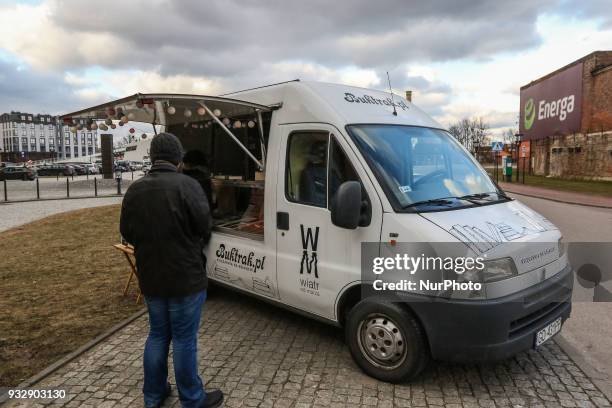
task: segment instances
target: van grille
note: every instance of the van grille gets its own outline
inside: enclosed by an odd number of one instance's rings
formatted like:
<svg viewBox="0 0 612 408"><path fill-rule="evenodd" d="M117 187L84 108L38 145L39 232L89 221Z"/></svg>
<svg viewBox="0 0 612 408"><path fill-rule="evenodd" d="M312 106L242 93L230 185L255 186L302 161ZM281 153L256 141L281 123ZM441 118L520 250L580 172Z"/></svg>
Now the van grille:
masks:
<svg viewBox="0 0 612 408"><path fill-rule="evenodd" d="M559 308L563 307L567 302L552 302L532 312L525 316L515 320L510 323L509 338L513 338L538 327L538 326L550 316L555 314Z"/></svg>

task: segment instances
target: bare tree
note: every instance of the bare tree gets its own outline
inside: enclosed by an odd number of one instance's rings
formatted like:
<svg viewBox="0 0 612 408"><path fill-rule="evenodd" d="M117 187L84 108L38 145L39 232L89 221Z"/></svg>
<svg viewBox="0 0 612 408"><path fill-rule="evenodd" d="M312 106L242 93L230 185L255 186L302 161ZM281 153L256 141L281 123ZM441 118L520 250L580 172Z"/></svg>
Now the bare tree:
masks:
<svg viewBox="0 0 612 408"><path fill-rule="evenodd" d="M514 128L507 128L502 134L502 140L505 145L509 145L515 142L515 134L518 133L518 130Z"/></svg>
<svg viewBox="0 0 612 408"><path fill-rule="evenodd" d="M473 118L464 118L457 122L450 125L449 128L449 132L462 144L471 152L475 152L475 146L483 146L489 133L489 125L480 117Z"/></svg>

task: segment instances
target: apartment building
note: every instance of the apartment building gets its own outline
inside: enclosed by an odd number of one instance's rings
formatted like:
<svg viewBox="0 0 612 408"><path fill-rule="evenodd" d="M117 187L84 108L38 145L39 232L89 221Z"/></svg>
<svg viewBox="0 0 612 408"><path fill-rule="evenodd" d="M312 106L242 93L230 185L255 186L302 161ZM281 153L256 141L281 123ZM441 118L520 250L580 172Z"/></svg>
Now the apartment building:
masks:
<svg viewBox="0 0 612 408"><path fill-rule="evenodd" d="M71 132L69 126L62 124L60 133L57 129L58 123L56 117L45 114L35 114L12 111L0 115L0 154L3 161L20 162L30 160L78 158L99 152L97 131L89 130L85 127L75 133Z"/></svg>

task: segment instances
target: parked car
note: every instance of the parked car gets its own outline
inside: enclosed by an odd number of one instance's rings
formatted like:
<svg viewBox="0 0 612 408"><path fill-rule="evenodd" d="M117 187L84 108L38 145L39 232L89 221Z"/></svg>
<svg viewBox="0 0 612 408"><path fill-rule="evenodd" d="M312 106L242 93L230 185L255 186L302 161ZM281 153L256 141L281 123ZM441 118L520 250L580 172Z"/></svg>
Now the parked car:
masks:
<svg viewBox="0 0 612 408"><path fill-rule="evenodd" d="M71 165L74 169L76 175L85 175L87 174L87 170L85 166L82 164L71 164Z"/></svg>
<svg viewBox="0 0 612 408"><path fill-rule="evenodd" d="M85 167L87 174L99 174L99 170L97 166L95 164L91 163L89 163L82 165Z"/></svg>
<svg viewBox="0 0 612 408"><path fill-rule="evenodd" d="M143 166L143 163L138 161L131 161L129 166L131 170L136 171L142 170Z"/></svg>
<svg viewBox="0 0 612 408"><path fill-rule="evenodd" d="M128 166L125 162L116 162L113 167L113 171L115 171L119 170L122 172L126 172L130 171L129 167Z"/></svg>
<svg viewBox="0 0 612 408"><path fill-rule="evenodd" d="M62 164L46 164L48 165L43 165L38 168L38 176L57 176L59 175L64 176L72 176L75 172L74 168L70 165Z"/></svg>
<svg viewBox="0 0 612 408"><path fill-rule="evenodd" d="M0 180L32 180L36 179L37 175L36 169L30 167L20 166L8 166L0 169Z"/></svg>

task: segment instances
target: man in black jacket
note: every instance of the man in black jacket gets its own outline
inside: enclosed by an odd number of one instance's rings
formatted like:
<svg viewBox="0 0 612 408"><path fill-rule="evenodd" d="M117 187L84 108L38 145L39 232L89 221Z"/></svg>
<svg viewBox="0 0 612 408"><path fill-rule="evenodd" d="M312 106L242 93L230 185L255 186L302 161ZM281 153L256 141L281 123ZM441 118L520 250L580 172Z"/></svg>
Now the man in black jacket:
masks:
<svg viewBox="0 0 612 408"><path fill-rule="evenodd" d="M170 386L167 381L167 362L169 345L172 340L175 377L181 403L184 408L215 407L221 404L224 395L219 390L205 392L197 367L197 336L202 308L206 297L207 281L205 266L206 261L202 251L210 236L211 218L207 198L199 182L176 171L183 155L182 146L177 137L168 133L162 133L152 138L150 154L153 165L147 175L130 186L125 195L122 206L120 228L123 238L134 245L139 285L145 298L149 314L150 329L144 352L144 381L143 392L146 407L159 407L170 393Z"/></svg>

